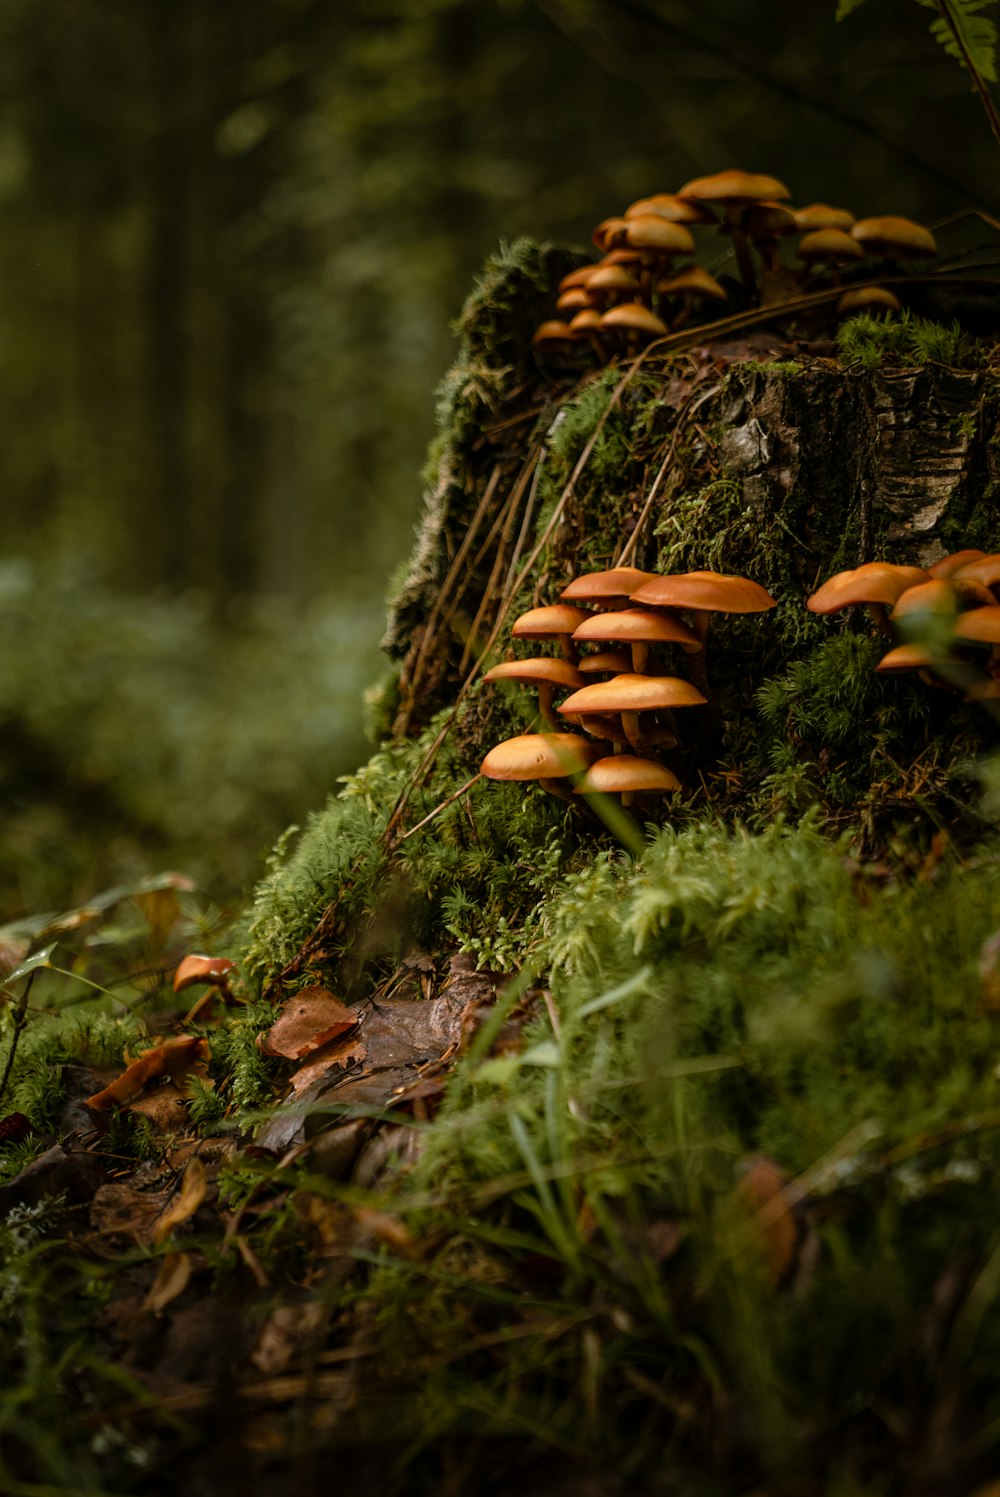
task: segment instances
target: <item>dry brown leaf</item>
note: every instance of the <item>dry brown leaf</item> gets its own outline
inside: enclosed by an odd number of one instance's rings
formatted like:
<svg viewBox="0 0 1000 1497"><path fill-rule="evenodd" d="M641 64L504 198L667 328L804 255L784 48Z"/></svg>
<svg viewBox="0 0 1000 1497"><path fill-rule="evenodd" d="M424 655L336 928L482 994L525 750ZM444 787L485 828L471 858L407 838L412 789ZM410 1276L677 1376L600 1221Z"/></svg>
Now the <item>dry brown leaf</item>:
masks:
<svg viewBox="0 0 1000 1497"><path fill-rule="evenodd" d="M190 1280L193 1267L190 1255L186 1253L167 1254L161 1261L157 1276L143 1303L143 1308L158 1314L169 1304L183 1293Z"/></svg>
<svg viewBox="0 0 1000 1497"><path fill-rule="evenodd" d="M204 1166L199 1156L195 1155L190 1160L185 1170L177 1192L159 1218L153 1231L153 1240L158 1243L164 1242L174 1229L190 1219L204 1200L207 1188L207 1179Z"/></svg>
<svg viewBox="0 0 1000 1497"><path fill-rule="evenodd" d="M337 1071L343 1071L362 1064L367 1059L368 1049L366 1042L354 1034L345 1036L339 1043L332 1044L313 1056L291 1075L290 1082L293 1098L300 1096L314 1083Z"/></svg>
<svg viewBox="0 0 1000 1497"><path fill-rule="evenodd" d="M764 1155L754 1155L743 1161L744 1172L737 1187L738 1196L753 1215L753 1225L757 1233L768 1264L776 1281L784 1280L795 1264L801 1235L799 1223L791 1210L797 1198L788 1175L772 1160Z"/></svg>
<svg viewBox="0 0 1000 1497"><path fill-rule="evenodd" d="M91 1110L99 1112L110 1111L113 1107L127 1105L149 1085L166 1074L176 1081L202 1063L207 1062L209 1054L208 1042L195 1036L181 1036L167 1040L143 1053L110 1085L87 1099L86 1104Z"/></svg>
<svg viewBox="0 0 1000 1497"><path fill-rule="evenodd" d="M262 1037L260 1047L264 1054L294 1060L302 1060L359 1024L358 1016L327 990L319 986L312 986L302 990L285 1004L277 1021Z"/></svg>

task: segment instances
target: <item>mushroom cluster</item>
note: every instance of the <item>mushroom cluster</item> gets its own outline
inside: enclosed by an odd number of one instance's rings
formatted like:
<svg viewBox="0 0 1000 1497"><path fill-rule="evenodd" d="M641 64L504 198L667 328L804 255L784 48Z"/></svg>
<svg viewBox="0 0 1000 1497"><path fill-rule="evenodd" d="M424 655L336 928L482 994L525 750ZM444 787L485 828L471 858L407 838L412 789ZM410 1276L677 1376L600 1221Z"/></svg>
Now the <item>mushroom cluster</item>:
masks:
<svg viewBox="0 0 1000 1497"><path fill-rule="evenodd" d="M710 614L760 612L776 606L766 589L747 579L706 570L666 576L624 566L578 576L562 591L560 603L529 609L512 625L513 638L557 642L559 655L506 660L485 672L484 681L511 681L535 687L543 732L521 735L489 750L480 769L489 779L538 780L557 794L568 794L563 781L570 781L575 793L618 793L626 806L640 793L680 790L682 782L665 758L681 741L674 713L680 709L706 705L709 699L705 661ZM668 672L682 657L688 658L690 679ZM581 730L577 733L564 732L567 723ZM557 691L565 699L554 705Z"/></svg>
<svg viewBox="0 0 1000 1497"><path fill-rule="evenodd" d="M917 672L926 683L966 691L966 699L1000 698L1000 553L965 548L945 556L927 568L874 562L832 576L806 601L809 611L827 615L851 606L866 605L878 629L895 643L875 669L883 673Z"/></svg>
<svg viewBox="0 0 1000 1497"><path fill-rule="evenodd" d="M926 228L896 214L856 220L850 211L817 202L797 210L788 204L789 189L775 177L732 169L690 181L674 193L656 193L630 204L621 215L604 219L594 230L593 241L603 258L572 271L560 282L554 317L542 323L532 338L537 349L550 352L587 344L602 363L682 327L696 310L703 321L707 304L727 301L728 291L710 272L691 260L697 249L695 234L709 230L729 238L746 299L755 304L785 301L798 294L840 287L844 276L870 281L878 269L937 254L934 238ZM846 285L836 307L839 315L901 308L898 299L887 287ZM779 242L798 236L794 251L799 266L783 265Z"/></svg>

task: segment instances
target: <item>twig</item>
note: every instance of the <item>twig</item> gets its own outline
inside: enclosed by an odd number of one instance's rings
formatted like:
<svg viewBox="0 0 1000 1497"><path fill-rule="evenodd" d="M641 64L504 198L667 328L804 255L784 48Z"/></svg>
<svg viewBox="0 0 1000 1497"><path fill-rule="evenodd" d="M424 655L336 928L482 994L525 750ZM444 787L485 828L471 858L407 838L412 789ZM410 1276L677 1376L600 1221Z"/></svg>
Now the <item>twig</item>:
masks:
<svg viewBox="0 0 1000 1497"><path fill-rule="evenodd" d="M483 776L478 772L459 789L442 802L418 823L407 831L399 840L405 841L429 823L441 812L465 794Z"/></svg>
<svg viewBox="0 0 1000 1497"><path fill-rule="evenodd" d="M38 968L34 968L28 976L13 1017L13 1032L2 1078L0 1082L0 1103L2 1103L12 1070L20 1035L27 1025L27 1013L29 996Z"/></svg>
<svg viewBox="0 0 1000 1497"><path fill-rule="evenodd" d="M631 535L614 563L615 568L623 566L634 556L639 536L649 516L658 490L673 461L680 436L682 424L694 406L696 398L701 392L695 389L676 416L674 429L666 456L657 473L641 512L634 527ZM706 400L719 389L717 385L703 395Z"/></svg>

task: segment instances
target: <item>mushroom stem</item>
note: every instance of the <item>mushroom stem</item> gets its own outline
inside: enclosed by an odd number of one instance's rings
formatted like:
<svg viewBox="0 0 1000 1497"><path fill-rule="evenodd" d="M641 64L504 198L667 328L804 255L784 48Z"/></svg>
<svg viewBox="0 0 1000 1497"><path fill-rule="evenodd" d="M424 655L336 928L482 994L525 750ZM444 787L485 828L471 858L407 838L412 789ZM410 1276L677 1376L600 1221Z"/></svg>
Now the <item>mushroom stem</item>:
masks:
<svg viewBox="0 0 1000 1497"><path fill-rule="evenodd" d="M633 672L637 674L645 674L648 665L649 649L648 643L643 641L631 641L631 653Z"/></svg>
<svg viewBox="0 0 1000 1497"><path fill-rule="evenodd" d="M724 216L726 230L732 239L742 283L751 296L757 296L757 277L748 241L742 227L743 210L738 207L727 207Z"/></svg>
<svg viewBox="0 0 1000 1497"><path fill-rule="evenodd" d="M560 647L563 656L571 665L576 666L579 662L579 652L577 647L570 634L559 634Z"/></svg>
<svg viewBox="0 0 1000 1497"><path fill-rule="evenodd" d="M644 740L639 725L639 713L635 711L622 711L622 726L629 743L635 751L637 755L642 756L644 751Z"/></svg>
<svg viewBox="0 0 1000 1497"><path fill-rule="evenodd" d="M562 726L554 711L553 704L554 683L547 681L538 681L538 703L540 716L545 727L551 731L562 732Z"/></svg>
<svg viewBox="0 0 1000 1497"><path fill-rule="evenodd" d="M883 603L872 602L867 605L873 622L879 631L890 638L895 639L896 635L889 621L886 607Z"/></svg>

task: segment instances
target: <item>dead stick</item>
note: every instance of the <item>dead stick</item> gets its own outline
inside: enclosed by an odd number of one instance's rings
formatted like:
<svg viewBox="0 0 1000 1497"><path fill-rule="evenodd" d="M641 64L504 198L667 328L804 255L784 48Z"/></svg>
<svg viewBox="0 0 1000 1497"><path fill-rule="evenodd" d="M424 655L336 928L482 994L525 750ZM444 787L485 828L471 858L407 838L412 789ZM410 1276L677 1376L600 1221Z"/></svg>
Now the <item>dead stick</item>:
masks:
<svg viewBox="0 0 1000 1497"><path fill-rule="evenodd" d="M488 656L500 633L511 602L536 562L562 515L606 422L627 386L641 366L644 355L640 355L616 386L580 456L543 533L518 576L510 598L503 604L490 636L458 692L452 709L410 781L399 796L387 823L382 840L388 847L394 844L396 830L411 796L427 775L441 746L456 719L460 706L479 673L482 663Z"/></svg>
<svg viewBox="0 0 1000 1497"><path fill-rule="evenodd" d="M3 1100L12 1070L20 1036L27 1024L28 1001L32 985L38 968L36 967L29 974L15 1011L13 1021L13 1032L2 1079L0 1079L0 1103Z"/></svg>
<svg viewBox="0 0 1000 1497"><path fill-rule="evenodd" d="M404 841L423 828L440 813L466 793L479 779L483 778L481 772L477 772L458 790L442 802L418 823L404 834L399 840Z"/></svg>
<svg viewBox="0 0 1000 1497"><path fill-rule="evenodd" d="M503 514L503 527L489 578L467 636L459 666L459 672L465 671L474 649L474 644L482 618L488 608L503 565L503 558L515 517L525 492L528 488L541 452L540 447L535 446L530 453L512 490Z"/></svg>

